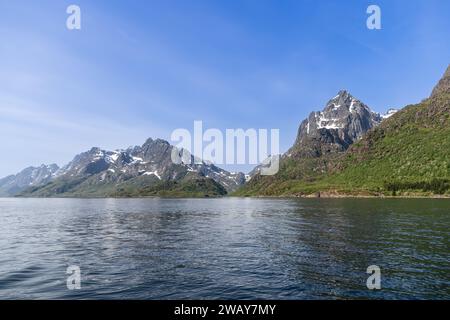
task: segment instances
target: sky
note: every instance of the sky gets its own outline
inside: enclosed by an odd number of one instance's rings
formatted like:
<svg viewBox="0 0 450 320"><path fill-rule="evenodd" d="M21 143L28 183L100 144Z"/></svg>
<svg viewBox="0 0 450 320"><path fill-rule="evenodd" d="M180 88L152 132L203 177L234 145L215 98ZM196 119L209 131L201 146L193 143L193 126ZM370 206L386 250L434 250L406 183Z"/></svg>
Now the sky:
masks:
<svg viewBox="0 0 450 320"><path fill-rule="evenodd" d="M346 89L378 113L393 107L400 108L426 98L450 62L450 0L351 0L347 1L329 0L144 0L140 1L92 0L16 1L0 0L0 177L15 173L29 166L51 163L66 164L77 154L95 146L110 150L143 144L148 137L170 140L171 133L178 128L193 130L193 121L201 120L205 129L252 128L280 129L280 149L285 152L294 142L299 124L310 112L321 109L340 89ZM76 3L81 9L81 30L68 30L66 26L66 7ZM366 26L367 6L377 4L381 10L381 30L369 30ZM249 171L249 166L236 169Z"/></svg>

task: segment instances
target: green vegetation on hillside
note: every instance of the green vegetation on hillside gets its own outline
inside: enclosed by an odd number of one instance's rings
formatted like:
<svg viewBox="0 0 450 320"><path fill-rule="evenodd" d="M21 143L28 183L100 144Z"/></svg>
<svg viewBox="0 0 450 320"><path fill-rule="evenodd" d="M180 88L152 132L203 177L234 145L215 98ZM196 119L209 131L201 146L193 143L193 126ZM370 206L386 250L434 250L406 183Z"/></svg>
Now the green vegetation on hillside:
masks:
<svg viewBox="0 0 450 320"><path fill-rule="evenodd" d="M163 181L154 185L146 186L139 188L130 187L130 185L126 185L118 186L117 190L109 196L118 197L137 197L150 196L173 197L216 197L226 195L227 192L223 186L211 179L205 178L196 178L194 179L189 179L178 182L176 181Z"/></svg>
<svg viewBox="0 0 450 320"><path fill-rule="evenodd" d="M406 107L385 121L378 127L370 131L359 141L353 145L344 153L334 158L304 159L288 159L283 161L279 173L272 177L255 176L247 185L233 194L240 196L305 196L317 193L357 195L421 195L450 194L450 98L449 87L450 67L430 98L418 104Z"/></svg>
<svg viewBox="0 0 450 320"><path fill-rule="evenodd" d="M336 163L332 165L334 174L322 179L317 183L340 188L362 191L379 192L385 194L418 193L434 193L438 194L449 193L450 189L446 181L450 179L450 96L447 94L427 100L420 104L407 107L374 130L368 133L366 137L357 143Z"/></svg>
<svg viewBox="0 0 450 320"><path fill-rule="evenodd" d="M45 197L145 197L150 196L173 197L210 197L225 196L227 192L224 187L212 179L208 178L204 178L192 177L188 175L183 179L179 181L160 181L156 178L152 176L142 176L128 180L124 182L116 184L111 184L106 182L103 184L93 183L94 180L75 179L70 181L60 180L55 181L43 186L32 188L18 196Z"/></svg>

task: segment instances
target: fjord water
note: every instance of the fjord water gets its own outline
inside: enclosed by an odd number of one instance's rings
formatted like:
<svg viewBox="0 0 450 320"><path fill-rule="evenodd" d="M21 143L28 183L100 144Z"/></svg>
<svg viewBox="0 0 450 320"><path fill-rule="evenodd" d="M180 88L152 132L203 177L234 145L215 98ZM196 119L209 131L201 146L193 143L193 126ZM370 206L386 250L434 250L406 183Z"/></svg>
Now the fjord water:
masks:
<svg viewBox="0 0 450 320"><path fill-rule="evenodd" d="M450 299L450 201L433 199L273 199L224 198L220 199L0 199L0 299L282 299ZM82 279L80 290L68 290L66 284L66 270L71 264L81 267ZM381 268L381 290L368 290L366 268L374 264Z"/></svg>

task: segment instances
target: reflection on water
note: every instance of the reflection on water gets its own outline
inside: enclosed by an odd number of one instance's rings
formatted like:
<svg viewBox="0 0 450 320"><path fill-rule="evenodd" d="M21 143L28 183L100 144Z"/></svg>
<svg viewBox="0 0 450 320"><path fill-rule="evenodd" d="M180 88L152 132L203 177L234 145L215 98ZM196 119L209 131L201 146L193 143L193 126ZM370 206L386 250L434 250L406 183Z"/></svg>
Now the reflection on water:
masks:
<svg viewBox="0 0 450 320"><path fill-rule="evenodd" d="M59 299L63 298L144 299L337 299L359 298L382 299L450 299L450 250L449 243L450 201L421 199L414 200L388 199L307 199L299 200L243 199L226 198L214 199L0 199L0 298ZM78 291L69 291L66 286L66 268L70 265L80 265L82 274L82 288ZM379 265L382 273L382 290L372 291L366 288L366 270L369 265Z"/></svg>

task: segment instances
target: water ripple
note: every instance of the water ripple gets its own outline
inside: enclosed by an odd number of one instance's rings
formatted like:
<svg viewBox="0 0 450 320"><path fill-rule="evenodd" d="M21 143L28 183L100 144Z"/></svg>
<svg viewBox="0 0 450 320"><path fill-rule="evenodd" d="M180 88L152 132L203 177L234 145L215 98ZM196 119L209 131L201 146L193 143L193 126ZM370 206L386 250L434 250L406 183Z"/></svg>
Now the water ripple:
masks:
<svg viewBox="0 0 450 320"><path fill-rule="evenodd" d="M0 199L0 298L7 299L306 299L450 299L450 245L449 222L450 202L446 200L311 199L297 200L275 199L225 199ZM382 271L382 291L373 291L366 289L367 267L373 264L380 266ZM82 289L73 291L66 288L66 268L70 265L79 265L82 272Z"/></svg>

